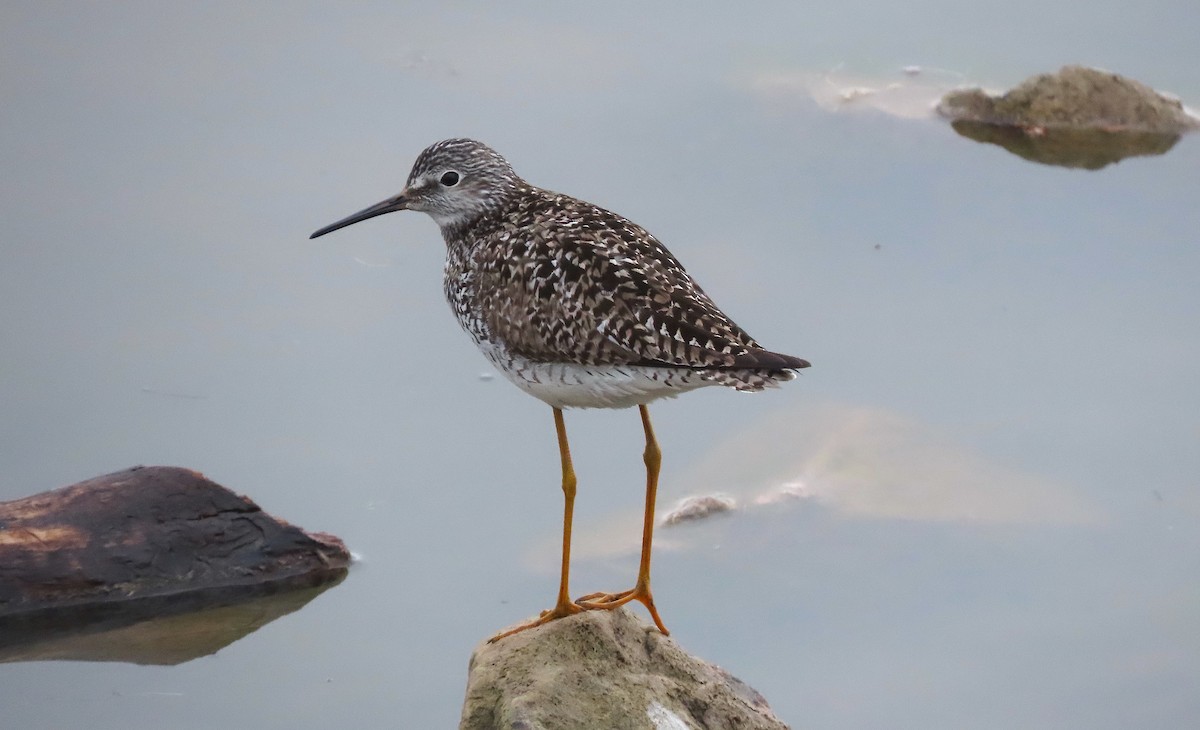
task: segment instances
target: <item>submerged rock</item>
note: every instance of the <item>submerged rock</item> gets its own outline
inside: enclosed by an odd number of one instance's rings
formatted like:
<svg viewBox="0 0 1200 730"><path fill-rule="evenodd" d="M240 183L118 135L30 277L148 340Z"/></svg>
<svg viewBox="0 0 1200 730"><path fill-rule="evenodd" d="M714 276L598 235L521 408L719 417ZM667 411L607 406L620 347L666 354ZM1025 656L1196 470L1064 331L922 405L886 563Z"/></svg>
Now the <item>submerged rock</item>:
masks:
<svg viewBox="0 0 1200 730"><path fill-rule="evenodd" d="M614 611L588 611L510 636L494 644L482 643L472 655L460 730L557 730L561 728L609 728L657 730L692 729L787 730L787 726L773 715L762 695L724 670L686 653L675 642L622 608Z"/></svg>
<svg viewBox="0 0 1200 730"><path fill-rule="evenodd" d="M1022 157L1045 164L1096 169L1129 156L1162 154L1171 148L1184 132L1200 128L1200 120L1188 114L1179 100L1166 97L1138 81L1098 69L1068 65L1056 73L1034 76L1003 95L990 95L978 88L952 91L944 95L937 108L939 114L952 120L955 131L974 140L1001 145Z"/></svg>
<svg viewBox="0 0 1200 730"><path fill-rule="evenodd" d="M718 494L711 495L695 495L681 499L660 521L661 526L669 526L699 520L718 514L728 513L736 509L737 505L736 501L729 496Z"/></svg>

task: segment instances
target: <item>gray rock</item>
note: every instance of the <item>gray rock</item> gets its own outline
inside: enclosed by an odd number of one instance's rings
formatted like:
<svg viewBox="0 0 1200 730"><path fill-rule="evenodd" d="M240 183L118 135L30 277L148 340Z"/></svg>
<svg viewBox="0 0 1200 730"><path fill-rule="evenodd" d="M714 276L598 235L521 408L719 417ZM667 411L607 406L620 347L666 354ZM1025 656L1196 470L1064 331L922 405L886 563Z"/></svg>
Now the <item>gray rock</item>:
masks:
<svg viewBox="0 0 1200 730"><path fill-rule="evenodd" d="M787 726L773 715L763 696L719 667L685 653L675 642L623 609L612 611L587 611L508 637L494 644L482 643L472 655L460 730L787 730Z"/></svg>

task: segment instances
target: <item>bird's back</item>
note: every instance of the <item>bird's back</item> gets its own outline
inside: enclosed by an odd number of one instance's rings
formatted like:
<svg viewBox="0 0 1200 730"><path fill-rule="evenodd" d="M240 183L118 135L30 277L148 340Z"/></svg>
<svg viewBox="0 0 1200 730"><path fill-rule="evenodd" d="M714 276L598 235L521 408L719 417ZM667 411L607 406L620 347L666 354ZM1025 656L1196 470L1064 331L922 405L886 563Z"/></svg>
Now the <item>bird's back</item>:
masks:
<svg viewBox="0 0 1200 730"><path fill-rule="evenodd" d="M462 227L444 229L448 250L445 291L461 323L486 351L493 347L524 362L600 367L630 367L690 371L704 380L752 391L794 376L793 370L809 365L801 359L766 351L714 304L669 251L644 229L621 216L584 201L523 184L507 205Z"/></svg>

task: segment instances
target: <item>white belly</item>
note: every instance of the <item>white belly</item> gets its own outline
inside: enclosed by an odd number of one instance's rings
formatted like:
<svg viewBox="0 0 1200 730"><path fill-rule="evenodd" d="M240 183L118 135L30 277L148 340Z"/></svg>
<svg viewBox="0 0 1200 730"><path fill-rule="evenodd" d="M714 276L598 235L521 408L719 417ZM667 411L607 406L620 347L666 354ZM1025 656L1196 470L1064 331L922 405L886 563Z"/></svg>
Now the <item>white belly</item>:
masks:
<svg viewBox="0 0 1200 730"><path fill-rule="evenodd" d="M589 366L561 363L536 363L506 352L498 348L481 343L483 352L503 374L524 391L556 408L623 408L646 403L715 383L696 370L637 366Z"/></svg>

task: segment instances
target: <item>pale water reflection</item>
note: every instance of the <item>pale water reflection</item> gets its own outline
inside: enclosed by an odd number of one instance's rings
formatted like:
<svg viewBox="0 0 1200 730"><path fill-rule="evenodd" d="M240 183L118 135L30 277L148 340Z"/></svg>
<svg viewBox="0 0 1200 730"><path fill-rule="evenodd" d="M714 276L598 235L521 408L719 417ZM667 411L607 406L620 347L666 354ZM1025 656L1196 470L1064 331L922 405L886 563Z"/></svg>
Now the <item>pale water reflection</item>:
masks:
<svg viewBox="0 0 1200 730"><path fill-rule="evenodd" d="M696 512L697 496L720 503L697 516L659 520L658 550L680 550L695 546L684 535L705 545L712 539L713 530L674 530L702 520L735 517L770 520L769 512L816 508L843 519L976 524L1106 526L1111 520L1084 497L1088 490L996 463L981 454L954 443L952 438L896 414L874 408L828 405L772 414L713 448L674 482L696 492L664 506L659 513ZM638 555L641 513L632 509L599 525L577 527L575 558L605 560ZM530 566L550 576L557 569L551 540L529 552Z"/></svg>
<svg viewBox="0 0 1200 730"><path fill-rule="evenodd" d="M90 622L79 620L77 625L39 626L36 631L26 631L24 626L20 636L0 636L0 662L57 661L118 662L148 665L175 665L213 654L278 619L302 608L317 596L340 582L341 576L330 583L312 588L291 589L247 600L244 595L224 602L210 599L208 608L190 611L160 608L152 619L150 611L135 605L108 611L104 621L95 620L97 611L93 608Z"/></svg>
<svg viewBox="0 0 1200 730"><path fill-rule="evenodd" d="M1164 156L1128 159L1094 173L1043 166L961 139L943 122L873 110L832 114L808 97L778 103L746 82L778 73L893 79L914 65L1001 87L1072 61L1102 66L1200 102L1195 43L1200 4L1181 0L1155 6L1017 2L995 7L866 4L681 7L612 3L583 10L551 3L489 5L9 4L0 12L0 343L0 500L24 495L143 462L193 467L306 529L334 532L365 559L338 587L209 656L168 668L64 661L0 665L2 722L20 728L454 727L472 646L492 632L548 605L560 516L557 455L550 411L501 380L479 378L487 364L456 326L440 293L443 247L434 224L418 216L363 222L335 241L305 239L317 226L400 187L415 154L434 140L464 134L492 144L533 182L584 197L639 221L664 241L730 315L769 347L810 359L814 367L779 391L751 396L708 389L652 408L664 455L662 504L705 490L728 492L745 506L732 516L664 529L654 573L657 605L679 643L758 688L796 728L1185 727L1200 714L1200 338L1200 247L1200 141L1187 136ZM637 517L644 477L636 412L569 412L567 419L579 473L577 590L624 589L636 573ZM808 496L761 506L755 500L800 482Z"/></svg>

